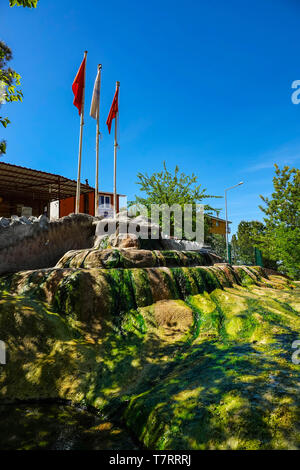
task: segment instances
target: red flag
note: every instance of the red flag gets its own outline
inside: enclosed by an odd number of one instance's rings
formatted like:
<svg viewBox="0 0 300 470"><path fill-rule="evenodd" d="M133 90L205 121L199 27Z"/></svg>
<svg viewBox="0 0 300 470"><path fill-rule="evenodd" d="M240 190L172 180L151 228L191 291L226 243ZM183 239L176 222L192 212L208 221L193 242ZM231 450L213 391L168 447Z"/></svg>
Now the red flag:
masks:
<svg viewBox="0 0 300 470"><path fill-rule="evenodd" d="M80 116L81 114L82 106L83 94L85 75L85 70L86 58L84 57L76 76L72 85L72 90L74 94L74 99L73 104L78 108L79 114Z"/></svg>
<svg viewBox="0 0 300 470"><path fill-rule="evenodd" d="M117 88L113 100L109 113L106 123L107 124L109 133L111 132L111 129L112 121L115 117L116 118L118 111L118 98L119 88Z"/></svg>

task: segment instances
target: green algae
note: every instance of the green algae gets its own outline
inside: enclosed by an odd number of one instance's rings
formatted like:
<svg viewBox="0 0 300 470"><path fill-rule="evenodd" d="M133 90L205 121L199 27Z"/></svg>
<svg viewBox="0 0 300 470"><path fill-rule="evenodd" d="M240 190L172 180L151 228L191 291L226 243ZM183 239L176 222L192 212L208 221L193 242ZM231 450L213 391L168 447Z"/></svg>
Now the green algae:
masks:
<svg viewBox="0 0 300 470"><path fill-rule="evenodd" d="M151 277L151 269L88 269L67 270L58 282L52 304L42 301L40 291L33 288L38 278L42 292L46 291L51 271L15 275L2 283L24 291L22 295L1 292L0 311L0 337L7 342L9 349L9 361L0 374L1 400L44 398L62 398L86 405L91 405L107 415L122 417L143 446L154 449L267 449L300 448L299 412L300 403L299 392L300 367L291 362L291 343L300 336L300 320L299 291L281 283L281 290L267 287L263 277L252 278L242 267L237 268L238 281L242 284L241 271L259 284L246 282L247 288L241 286L229 287L228 277L218 272L218 268L189 267L157 268L158 279L165 279L167 300L153 304L153 289L159 287ZM190 326L183 323L184 317L179 315L176 322L163 319L164 312L176 312L176 308L192 308L193 316Z"/></svg>
<svg viewBox="0 0 300 470"><path fill-rule="evenodd" d="M180 294L178 290L177 284L175 280L171 270L166 270L168 271L162 271L162 274L163 276L169 291L172 299L178 299L180 298Z"/></svg>
<svg viewBox="0 0 300 470"><path fill-rule="evenodd" d="M131 271L125 269L123 270L109 269L105 274L109 285L111 290L111 298L113 301L112 312L119 313L125 312L131 309L135 309L136 305L135 296L132 283L132 276Z"/></svg>
<svg viewBox="0 0 300 470"><path fill-rule="evenodd" d="M190 277L189 277L184 269L184 268L179 267L181 268L170 268L170 270L175 280L177 286L177 290L179 294L181 299L185 299L187 297L192 294L193 290L193 286L192 286Z"/></svg>
<svg viewBox="0 0 300 470"><path fill-rule="evenodd" d="M245 268L239 267L235 267L235 269L238 274L240 278L241 284L243 287L247 287L252 285L255 284L255 280L254 280L253 276L251 276L249 272L247 272Z"/></svg>
<svg viewBox="0 0 300 470"><path fill-rule="evenodd" d="M121 261L121 255L119 250L112 250L108 257L104 260L103 261L104 267L109 268L116 268L120 265Z"/></svg>
<svg viewBox="0 0 300 470"><path fill-rule="evenodd" d="M202 268L198 268L199 273L203 276L204 283L205 285L205 291L207 291L209 293L213 291L215 289L220 287L220 284L217 278L213 272L207 268L208 269Z"/></svg>
<svg viewBox="0 0 300 470"><path fill-rule="evenodd" d="M63 313L70 316L77 317L76 315L81 304L80 299L80 282L81 272L78 270L66 277L62 280L55 294L54 303L54 308Z"/></svg>
<svg viewBox="0 0 300 470"><path fill-rule="evenodd" d="M14 405L0 405L0 450L130 450L138 450L127 431L104 419L86 410L75 408L65 404L37 403L29 403Z"/></svg>
<svg viewBox="0 0 300 470"><path fill-rule="evenodd" d="M62 268L135 268L158 267L162 266L171 267L186 267L212 265L212 261L207 254L186 251L166 250L152 250L146 246L142 249L131 248L130 249L106 247L102 249L95 248L79 250L72 250L66 253L58 262L56 266Z"/></svg>
<svg viewBox="0 0 300 470"><path fill-rule="evenodd" d="M140 307L153 304L153 299L149 279L147 271L143 269L136 269L132 271L133 287L137 306Z"/></svg>
<svg viewBox="0 0 300 470"><path fill-rule="evenodd" d="M292 364L287 352L291 345L287 337L281 337L287 326L294 330L294 335L300 332L299 311L295 317L284 318L281 331L280 313L275 314L277 325L275 330L270 329L269 322L274 320L274 313L265 307L259 311L265 322L263 332L259 320L255 317L260 300L260 296L251 302L246 294L246 303L249 310L249 319L243 310L233 315L226 306L223 312L223 323L238 319L242 324L236 329L227 325L227 333L234 341L228 339L222 344L224 333L220 326L215 301L223 305L216 295L190 296L187 302L198 315L195 322L197 333L190 349L181 361L184 365L178 364L165 380L152 389L132 399L125 413L128 425L133 425L134 416L138 416L136 431L140 439L150 448L163 449L253 449L300 448L299 408L300 400L297 392L300 376L300 370ZM208 340L205 334L208 330L214 335ZM286 348L278 347L278 340L281 345L284 338ZM281 306L279 311L290 312ZM274 372L278 380L273 379ZM234 289L229 290L235 295ZM281 357L285 353L286 358Z"/></svg>
<svg viewBox="0 0 300 470"><path fill-rule="evenodd" d="M143 316L140 312L135 310L130 310L132 311L128 312L123 316L121 326L122 332L126 334L129 333L133 333L137 335L141 338L143 338L143 335L146 333L147 329L146 323Z"/></svg>
<svg viewBox="0 0 300 470"><path fill-rule="evenodd" d="M166 266L181 266L181 261L179 252L173 251L168 251L166 250L161 253L164 259L164 262Z"/></svg>

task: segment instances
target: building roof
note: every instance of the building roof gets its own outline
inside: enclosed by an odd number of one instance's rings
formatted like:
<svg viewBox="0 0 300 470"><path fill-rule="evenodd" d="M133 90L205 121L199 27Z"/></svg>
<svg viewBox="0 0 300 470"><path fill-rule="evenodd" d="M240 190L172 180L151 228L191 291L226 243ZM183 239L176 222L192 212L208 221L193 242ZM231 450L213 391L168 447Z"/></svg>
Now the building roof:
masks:
<svg viewBox="0 0 300 470"><path fill-rule="evenodd" d="M76 181L59 175L2 162L0 162L0 195L18 195L28 193L36 199L50 202L55 200L62 199L76 195ZM81 193L87 193L93 191L94 188L86 184L81 183L80 188ZM111 194L110 192L104 192L104 194Z"/></svg>
<svg viewBox="0 0 300 470"><path fill-rule="evenodd" d="M215 216L209 215L207 216L217 221L221 221L225 223L226 223L226 220ZM228 224L231 223L232 223L232 222L228 220Z"/></svg>

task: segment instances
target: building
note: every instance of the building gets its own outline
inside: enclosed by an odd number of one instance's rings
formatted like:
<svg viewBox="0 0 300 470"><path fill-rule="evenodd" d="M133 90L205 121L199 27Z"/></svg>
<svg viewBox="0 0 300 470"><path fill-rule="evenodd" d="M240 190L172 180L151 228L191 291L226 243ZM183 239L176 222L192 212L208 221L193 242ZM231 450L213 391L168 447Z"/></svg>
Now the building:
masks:
<svg viewBox="0 0 300 470"><path fill-rule="evenodd" d="M0 162L0 217L11 217L12 215L23 216L38 216L42 214L46 214L53 219L65 216L75 212L76 181L64 177L59 175L2 162ZM80 212L94 215L94 188L86 184L81 184L80 208ZM99 198L100 214L105 215L112 215L112 209L114 202L114 195L110 192L99 192ZM209 216L211 220L210 233L219 234L226 236L226 220L213 216ZM120 198L126 196L119 194L117 196L117 212L119 211L120 205ZM231 230L228 226L228 234ZM232 223L228 220L228 224Z"/></svg>
<svg viewBox="0 0 300 470"><path fill-rule="evenodd" d="M58 175L11 164L0 162L0 217L11 217L12 215L23 216L38 216L42 214L46 214L50 217L57 218L75 212L76 181ZM80 208L80 212L84 212L94 215L94 188L86 184L81 184ZM108 192L99 192L100 202L103 201L103 210L106 210L108 201L113 204L113 194ZM122 195L118 195L117 204L117 209L119 206L119 198Z"/></svg>
<svg viewBox="0 0 300 470"><path fill-rule="evenodd" d="M226 234L226 220L222 219L221 218L209 215L210 216L208 216L211 222L210 231L210 233L216 234L220 234L224 236L225 238ZM231 224L231 221L228 221L228 233L230 233L230 229L229 224Z"/></svg>
<svg viewBox="0 0 300 470"><path fill-rule="evenodd" d="M58 201L51 203L51 217L53 218L62 217L71 213L75 212L75 204L76 198L73 196L68 198ZM99 192L99 215L113 216L114 198L114 194L110 192ZM89 192L80 195L80 207L79 212L89 214L95 216L95 191L92 187ZM120 197L126 197L125 195L117 194L116 212L119 212L120 204ZM58 209L53 207L56 206L58 205ZM58 214L55 217L54 214Z"/></svg>

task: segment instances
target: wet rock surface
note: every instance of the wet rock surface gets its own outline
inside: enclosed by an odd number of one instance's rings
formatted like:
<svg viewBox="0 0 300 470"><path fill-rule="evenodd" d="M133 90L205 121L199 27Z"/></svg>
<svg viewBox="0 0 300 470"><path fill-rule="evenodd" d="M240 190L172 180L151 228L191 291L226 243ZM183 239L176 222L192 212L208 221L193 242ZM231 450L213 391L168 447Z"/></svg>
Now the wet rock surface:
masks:
<svg viewBox="0 0 300 470"><path fill-rule="evenodd" d="M62 268L67 267L90 268L139 268L164 266L168 267L193 266L211 266L220 259L212 253L205 252L181 251L147 250L130 248L126 249L118 248L116 249L110 248L101 250L97 249L79 250L68 251L58 262L56 266Z"/></svg>
<svg viewBox="0 0 300 470"><path fill-rule="evenodd" d="M121 433L125 423L141 446L152 449L300 449L300 400L299 395L300 367L292 362L292 344L300 335L300 312L299 285L279 276L269 275L260 267L232 267L222 264L212 266L191 266L131 268L110 267L100 268L60 267L20 272L0 277L0 337L7 346L7 364L0 366L0 402L6 406L20 400L67 400L81 406L91 406L107 416L107 423L118 422ZM125 448L121 438L111 443L113 449ZM51 446L56 445L45 429L45 440ZM14 436L15 431L12 423L7 438ZM80 449L80 439L71 444ZM24 419L32 424L30 412ZM88 431L91 426L87 423L82 426ZM58 419L54 413L48 419Z"/></svg>
<svg viewBox="0 0 300 470"><path fill-rule="evenodd" d="M85 214L73 214L50 222L44 214L39 217L23 217L13 216L9 219L0 218L0 274L28 269L33 269L53 267L65 255L68 260L70 250L80 250L79 259L83 254L81 250L93 249L102 251L107 248L111 249L115 248L119 249L136 250L140 249L145 250L182 251L190 249L203 255L203 264L213 264L222 260L207 247L203 247L193 242L165 238L159 228L143 217L129 218L125 213L121 213L114 219L95 217ZM112 233L108 235L105 231L109 226ZM94 258L99 260L102 256L95 253ZM92 267L102 267L101 262ZM137 233L135 227L140 227ZM141 238L143 233L146 239ZM157 234L157 238L151 238Z"/></svg>
<svg viewBox="0 0 300 470"><path fill-rule="evenodd" d="M38 218L13 217L12 219L6 219L1 221L0 226L0 274L7 272L15 272L26 269L34 269L54 266L61 257L69 250L93 247L95 228L95 221L93 217L85 214L72 214L55 221L51 222L43 215Z"/></svg>
<svg viewBox="0 0 300 470"><path fill-rule="evenodd" d="M61 404L32 403L20 404L13 405L0 405L0 450L116 450L137 450L138 448L130 436L128 432L109 421L104 420L88 411Z"/></svg>
<svg viewBox="0 0 300 470"><path fill-rule="evenodd" d="M133 220L121 214L113 221L77 214L49 223L47 219L14 218L0 220L0 303L0 338L6 349L6 364L0 364L0 439L5 448L16 449L135 449L136 445L152 449L300 449L300 366L292 361L292 344L300 335L300 284L259 267L229 266L206 247L191 246L195 249L188 252L186 242L164 238L158 227L158 239L142 239L138 233L152 231L153 227L142 218L136 218L140 228L136 234L133 229L124 237L120 230L122 222L128 231ZM62 400L85 409L90 407L107 417L104 421L94 415L60 404ZM109 224L116 224L111 234L98 234ZM41 402L50 400L57 404L43 407ZM19 404L36 401L35 405Z"/></svg>

